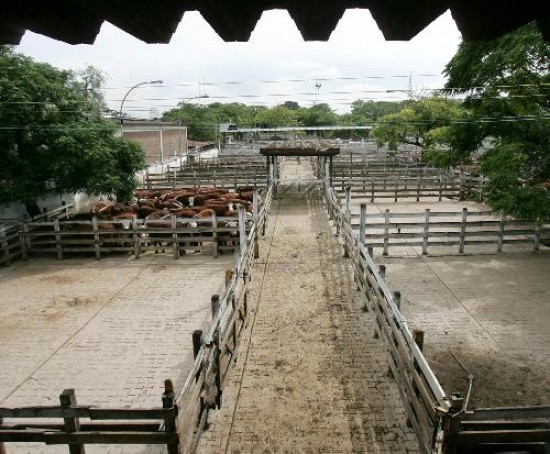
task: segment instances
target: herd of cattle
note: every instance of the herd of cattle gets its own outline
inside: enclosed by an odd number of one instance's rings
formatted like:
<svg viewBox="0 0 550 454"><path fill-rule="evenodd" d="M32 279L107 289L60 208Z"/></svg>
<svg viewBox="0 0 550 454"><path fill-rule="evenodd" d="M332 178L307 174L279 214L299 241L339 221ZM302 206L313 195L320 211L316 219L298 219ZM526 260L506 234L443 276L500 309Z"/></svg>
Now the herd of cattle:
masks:
<svg viewBox="0 0 550 454"><path fill-rule="evenodd" d="M215 243L216 251L233 250L239 240L239 206L241 210L242 221L249 223L253 216L255 187L238 187L234 192L223 188L209 187L162 189L143 189L135 191L133 204L98 202L89 212L76 214L60 225L65 247L74 248L75 243L85 244L87 239L93 239L92 233L100 237L101 245L116 250L131 249L137 240L144 250L151 249L156 253L166 251L168 246L177 247L177 255L183 255L190 248L194 251L200 251L204 242ZM260 190L257 196L260 200ZM139 234L135 235L138 228Z"/></svg>

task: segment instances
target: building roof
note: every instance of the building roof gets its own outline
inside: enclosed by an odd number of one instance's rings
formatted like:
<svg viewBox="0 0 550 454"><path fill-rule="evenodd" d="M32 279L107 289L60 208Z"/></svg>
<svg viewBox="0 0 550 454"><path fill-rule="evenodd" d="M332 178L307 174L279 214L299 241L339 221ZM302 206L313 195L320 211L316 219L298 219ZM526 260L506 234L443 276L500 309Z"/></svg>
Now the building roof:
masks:
<svg viewBox="0 0 550 454"><path fill-rule="evenodd" d="M306 0L161 0L156 2L135 0L63 0L35 1L21 0L4 7L0 19L0 44L19 44L24 32L28 30L71 44L94 43L103 22L107 21L146 43L169 43L185 11L198 10L206 20L224 41L248 41L263 11L273 9L286 9L294 20L305 41L327 41L346 9L355 8L369 9L386 40L410 40L449 8L464 40L493 39L535 20L546 40L550 40L550 6L546 0L480 0Z"/></svg>

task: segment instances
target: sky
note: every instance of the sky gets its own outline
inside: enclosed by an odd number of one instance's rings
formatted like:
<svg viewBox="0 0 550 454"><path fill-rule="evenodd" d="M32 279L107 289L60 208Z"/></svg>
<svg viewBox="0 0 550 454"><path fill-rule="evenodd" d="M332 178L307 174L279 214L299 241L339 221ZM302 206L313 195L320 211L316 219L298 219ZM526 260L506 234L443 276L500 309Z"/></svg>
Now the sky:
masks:
<svg viewBox="0 0 550 454"><path fill-rule="evenodd" d="M124 114L138 118L153 118L174 107L180 102L200 103L223 102L239 102L251 105L273 106L292 99L307 108L317 103L327 103L339 114L349 112L354 100L402 100L412 92L415 96L428 94L444 85L443 69L456 52L461 36L449 12L444 13L410 41L386 41L367 9L347 10L327 42L304 42L295 24L286 11L274 10L264 12L248 42L242 43L224 42L197 11L186 12L169 44L146 44L105 21L94 45L71 45L27 31L15 51L60 68L78 71L91 65L101 70L105 77L104 94L109 108L119 112L123 97L128 95L122 106ZM128 92L137 83L162 79L162 84L144 84Z"/></svg>

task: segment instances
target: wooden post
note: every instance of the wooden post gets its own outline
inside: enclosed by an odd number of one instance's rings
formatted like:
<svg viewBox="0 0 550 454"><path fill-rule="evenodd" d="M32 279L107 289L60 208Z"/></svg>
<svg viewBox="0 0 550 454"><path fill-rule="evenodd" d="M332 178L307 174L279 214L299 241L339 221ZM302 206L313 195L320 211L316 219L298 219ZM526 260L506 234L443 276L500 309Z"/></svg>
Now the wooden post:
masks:
<svg viewBox="0 0 550 454"><path fill-rule="evenodd" d="M216 294L211 297L211 311L212 319L214 319L219 310L220 306L220 299L219 295Z"/></svg>
<svg viewBox="0 0 550 454"><path fill-rule="evenodd" d="M380 265L379 268L379 273L382 280L385 280L386 274L386 265Z"/></svg>
<svg viewBox="0 0 550 454"><path fill-rule="evenodd" d="M211 228L212 228L213 250L213 258L217 258L219 254L218 234L217 227L218 229L217 219L217 215L214 213L212 216Z"/></svg>
<svg viewBox="0 0 550 454"><path fill-rule="evenodd" d="M55 219L53 222L55 236L57 255L57 259L62 260L63 258L63 250L61 242L61 237L59 219Z"/></svg>
<svg viewBox="0 0 550 454"><path fill-rule="evenodd" d="M503 249L504 238L505 230L506 216L502 214L499 224L499 230L497 234L497 252L501 253Z"/></svg>
<svg viewBox="0 0 550 454"><path fill-rule="evenodd" d="M542 225L542 221L539 217L536 222L536 228L534 238L534 251L537 252L540 250L540 244Z"/></svg>
<svg viewBox="0 0 550 454"><path fill-rule="evenodd" d="M179 258L178 236L177 231L177 224L176 215L172 214L171 217L172 242L174 260Z"/></svg>
<svg viewBox="0 0 550 454"><path fill-rule="evenodd" d="M138 228L137 219L136 217L132 218L132 235L134 251L134 257L135 259L139 259L141 250L140 243L140 237L138 232Z"/></svg>
<svg viewBox="0 0 550 454"><path fill-rule="evenodd" d="M0 454L6 454L5 445L3 442L0 442ZM3 418L1 416L0 419L0 431L3 422Z"/></svg>
<svg viewBox="0 0 550 454"><path fill-rule="evenodd" d="M345 216L344 223L351 225L351 187L349 186L345 188L346 200ZM349 249L347 243L347 239L345 235L343 235L343 239L344 257L347 258L349 257ZM342 230L345 232L345 229Z"/></svg>
<svg viewBox="0 0 550 454"><path fill-rule="evenodd" d="M229 268L225 270L225 287L227 288L230 284L233 274L233 269L232 269Z"/></svg>
<svg viewBox="0 0 550 454"><path fill-rule="evenodd" d="M397 202L398 198L398 176L396 176L395 180L394 197L394 202Z"/></svg>
<svg viewBox="0 0 550 454"><path fill-rule="evenodd" d="M99 232L98 221L97 216L94 215L92 218L92 228L94 232L94 244L95 256L98 261L101 258L100 243L100 237Z"/></svg>
<svg viewBox="0 0 550 454"><path fill-rule="evenodd" d="M440 171L439 178L439 196L438 200L441 201L442 199L442 175Z"/></svg>
<svg viewBox="0 0 550 454"><path fill-rule="evenodd" d="M166 433L177 433L176 420L176 414L175 393L173 384L171 380L168 379L164 381L165 390L162 397L162 407L165 409L172 409L173 411L169 414L165 416L164 420L165 422L164 427ZM171 443L167 443L167 450L168 454L179 454L179 442L173 442Z"/></svg>
<svg viewBox="0 0 550 454"><path fill-rule="evenodd" d="M270 157L268 156L266 156L266 186L269 190L269 188L271 184L271 172Z"/></svg>
<svg viewBox="0 0 550 454"><path fill-rule="evenodd" d="M5 259L5 264L9 266L11 263L9 247L6 233L4 229L0 227L0 245L4 253Z"/></svg>
<svg viewBox="0 0 550 454"><path fill-rule="evenodd" d="M390 213L389 209L386 209L384 215L385 222L384 227L384 236L383 243L384 241L383 250L383 254L384 256L388 255L389 237L389 229L390 217Z"/></svg>
<svg viewBox="0 0 550 454"><path fill-rule="evenodd" d="M194 330L192 334L193 351L193 355L194 359L196 359L202 345L202 334L203 334L202 330Z"/></svg>
<svg viewBox="0 0 550 454"><path fill-rule="evenodd" d="M333 157L331 154L329 157L329 176L330 184L332 187L333 180L332 182L333 166Z"/></svg>
<svg viewBox="0 0 550 454"><path fill-rule="evenodd" d="M59 397L61 408L67 409L77 404L76 400L75 391L74 389L65 389ZM65 432L71 433L79 431L80 426L78 417L68 417L64 418ZM85 454L85 448L83 444L69 444L69 450L70 454Z"/></svg>
<svg viewBox="0 0 550 454"><path fill-rule="evenodd" d="M419 347L420 351L423 351L424 341L424 331L420 330L413 330L413 338L418 347Z"/></svg>
<svg viewBox="0 0 550 454"><path fill-rule="evenodd" d="M394 301L398 310L401 310L401 292L399 291L394 291L393 293Z"/></svg>
<svg viewBox="0 0 550 454"><path fill-rule="evenodd" d="M460 179L459 200L462 201L464 200L465 196L465 186L464 188L465 183L464 178L464 174L462 173L461 172Z"/></svg>
<svg viewBox="0 0 550 454"><path fill-rule="evenodd" d="M423 234L422 254L424 255L428 254L429 234L430 211L430 209L426 209L425 212L425 216Z"/></svg>
<svg viewBox="0 0 550 454"><path fill-rule="evenodd" d="M30 240L28 240L28 237L29 227L27 223L23 223L22 228L23 226L23 229L20 233L20 243L22 258L24 260L28 260L28 256L30 245Z"/></svg>
<svg viewBox="0 0 550 454"><path fill-rule="evenodd" d="M480 194L479 199L481 203L484 199L484 176L482 175L480 175L479 180L479 190Z"/></svg>
<svg viewBox="0 0 550 454"><path fill-rule="evenodd" d="M463 207L462 220L460 238L459 252L462 253L464 252L465 240L466 229L467 223L467 219L468 209Z"/></svg>
<svg viewBox="0 0 550 454"><path fill-rule="evenodd" d="M372 176L371 179L371 203L374 203L375 191L375 176Z"/></svg>
<svg viewBox="0 0 550 454"><path fill-rule="evenodd" d="M416 201L418 202L420 198L421 180L420 172L417 177L417 194Z"/></svg>
<svg viewBox="0 0 550 454"><path fill-rule="evenodd" d="M241 256L242 256L245 250L246 246L246 238L247 240L246 231L246 224L245 209L240 203L238 206L238 213L239 233L239 237L240 243L239 247Z"/></svg>
<svg viewBox="0 0 550 454"><path fill-rule="evenodd" d="M359 234L359 238L360 244L364 245L365 241L366 227L366 222L367 208L366 203L361 203L360 206L360 217Z"/></svg>
<svg viewBox="0 0 550 454"><path fill-rule="evenodd" d="M259 203L260 197L259 192L256 188L253 193L253 215L254 237L254 247L253 256L255 259L259 258L259 237L258 233L259 225Z"/></svg>

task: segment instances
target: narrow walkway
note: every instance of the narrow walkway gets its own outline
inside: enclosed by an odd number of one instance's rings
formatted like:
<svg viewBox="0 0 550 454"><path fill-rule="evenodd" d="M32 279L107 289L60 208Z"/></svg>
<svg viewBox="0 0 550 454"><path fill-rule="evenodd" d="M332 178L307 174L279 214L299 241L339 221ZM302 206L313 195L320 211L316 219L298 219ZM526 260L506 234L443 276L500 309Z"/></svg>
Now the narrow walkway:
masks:
<svg viewBox="0 0 550 454"><path fill-rule="evenodd" d="M406 425L404 413L394 381L387 377L386 348L381 339L373 339L374 323L371 313L361 311L361 301L352 281L348 260L342 258L342 249L330 226L318 186L312 183L313 175L309 162L286 160L281 171L283 179L269 219L269 229L261 245L261 257L253 269L252 311L237 360L230 374L228 385L224 392L221 410L211 413L209 430L204 433L199 448L200 453L411 453L419 451L414 434Z"/></svg>

